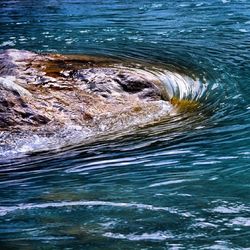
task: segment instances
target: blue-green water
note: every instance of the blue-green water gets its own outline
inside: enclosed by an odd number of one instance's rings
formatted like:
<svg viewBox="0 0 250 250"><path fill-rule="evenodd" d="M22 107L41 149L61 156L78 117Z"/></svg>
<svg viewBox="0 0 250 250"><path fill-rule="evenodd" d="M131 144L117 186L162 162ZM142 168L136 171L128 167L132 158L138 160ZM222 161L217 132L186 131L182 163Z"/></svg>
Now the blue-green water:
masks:
<svg viewBox="0 0 250 250"><path fill-rule="evenodd" d="M127 1L33 0L0 0L0 49L14 48L43 52L104 55L132 59L153 64L160 64L170 68L193 72L205 81L206 89L197 99L202 105L198 112L177 115L148 127L138 128L131 132L116 133L99 138L94 142L82 143L54 151L6 157L3 153L0 162L0 249L173 249L250 249L250 97L250 0L225 0Z"/></svg>

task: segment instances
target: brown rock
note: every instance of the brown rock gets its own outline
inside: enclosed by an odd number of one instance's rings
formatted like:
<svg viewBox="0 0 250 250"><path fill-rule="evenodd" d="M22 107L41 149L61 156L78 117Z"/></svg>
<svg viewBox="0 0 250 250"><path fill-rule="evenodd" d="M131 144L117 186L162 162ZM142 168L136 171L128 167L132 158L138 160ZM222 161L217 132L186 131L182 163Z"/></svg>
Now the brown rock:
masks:
<svg viewBox="0 0 250 250"><path fill-rule="evenodd" d="M108 58L75 55L39 54L27 51L13 49L4 51L0 56L0 131L21 134L57 133L61 130L70 126L76 128L91 131L91 136L103 132L117 131L134 126L143 125L159 119L175 111L166 96L167 95L161 82L157 76L146 70L138 68L130 63Z"/></svg>

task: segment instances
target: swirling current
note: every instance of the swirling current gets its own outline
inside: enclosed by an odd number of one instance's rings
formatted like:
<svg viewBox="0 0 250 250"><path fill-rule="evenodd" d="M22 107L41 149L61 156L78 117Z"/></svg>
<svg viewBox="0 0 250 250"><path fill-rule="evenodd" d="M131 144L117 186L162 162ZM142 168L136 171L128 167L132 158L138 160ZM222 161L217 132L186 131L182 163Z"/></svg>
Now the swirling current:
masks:
<svg viewBox="0 0 250 250"><path fill-rule="evenodd" d="M51 138L36 136L18 139L11 134L0 130L1 144L7 136L13 143L14 147L6 149L5 145L0 145L0 249L178 249L250 249L250 173L249 169L250 121L250 74L250 2L246 0L188 0L169 1L155 0L130 1L112 0L108 1L52 0L37 1L19 0L1 0L0 5L0 50L21 49L44 53L77 54L98 55L136 63L138 68L156 75L162 83L169 97L186 101L180 111L149 124L97 135L89 138L70 127Z"/></svg>

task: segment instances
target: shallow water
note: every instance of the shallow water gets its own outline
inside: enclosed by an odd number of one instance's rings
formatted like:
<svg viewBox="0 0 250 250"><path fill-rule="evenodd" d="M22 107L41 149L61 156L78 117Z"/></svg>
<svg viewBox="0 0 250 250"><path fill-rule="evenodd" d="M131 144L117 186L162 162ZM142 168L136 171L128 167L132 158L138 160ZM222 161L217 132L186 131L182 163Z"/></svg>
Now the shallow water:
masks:
<svg viewBox="0 0 250 250"><path fill-rule="evenodd" d="M45 151L49 141L44 138L36 138L25 147L32 151L28 155L9 152L1 156L0 184L0 239L1 249L177 249L248 249L250 245L250 172L249 168L250 122L249 85L250 73L250 4L249 0L171 1L81 1L77 0L13 1L1 0L0 5L0 50L12 48L55 53L103 55L155 65L172 70L180 70L188 75L194 75L202 81L204 90L190 98L200 102L199 109L181 113L146 126L98 137L88 141L71 141L71 146ZM181 96L182 88L174 91L174 95Z"/></svg>

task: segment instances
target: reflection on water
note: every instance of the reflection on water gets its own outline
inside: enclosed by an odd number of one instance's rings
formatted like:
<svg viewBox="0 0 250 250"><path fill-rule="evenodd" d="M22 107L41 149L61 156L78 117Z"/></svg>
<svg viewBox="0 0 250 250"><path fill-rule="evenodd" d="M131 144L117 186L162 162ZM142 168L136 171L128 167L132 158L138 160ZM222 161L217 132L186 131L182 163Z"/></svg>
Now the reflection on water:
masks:
<svg viewBox="0 0 250 250"><path fill-rule="evenodd" d="M48 151L33 150L29 155L16 157L1 156L0 165L0 198L0 244L3 249L40 249L45 248L96 249L246 249L250 246L249 223L250 219L249 180L250 107L249 102L249 44L250 20L248 0L234 1L211 0L171 1L84 1L20 1L0 1L0 49L13 48L47 52L104 55L151 65L172 72L179 69L192 79L193 73L200 81L193 85L179 84L180 78L165 87L180 98L189 93L188 98L199 101L199 106L193 110L186 110L151 124L106 135L99 135L93 140L82 141ZM160 70L161 81L167 73Z"/></svg>

